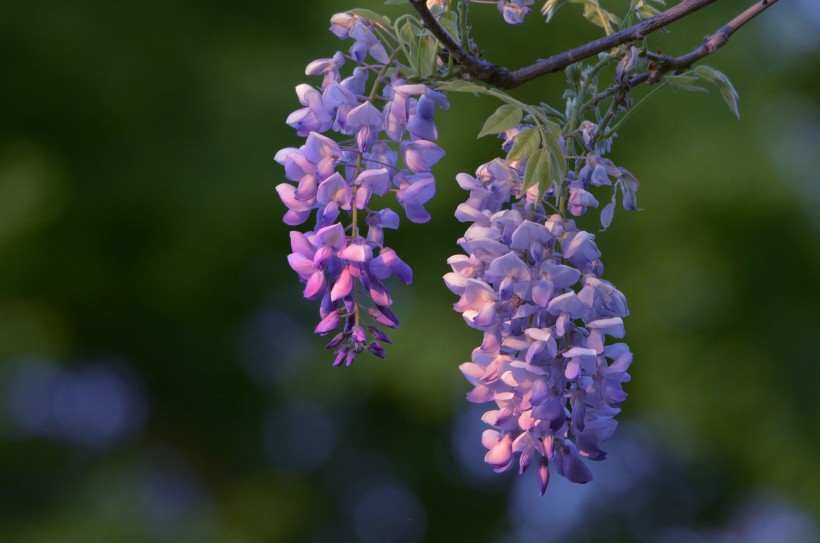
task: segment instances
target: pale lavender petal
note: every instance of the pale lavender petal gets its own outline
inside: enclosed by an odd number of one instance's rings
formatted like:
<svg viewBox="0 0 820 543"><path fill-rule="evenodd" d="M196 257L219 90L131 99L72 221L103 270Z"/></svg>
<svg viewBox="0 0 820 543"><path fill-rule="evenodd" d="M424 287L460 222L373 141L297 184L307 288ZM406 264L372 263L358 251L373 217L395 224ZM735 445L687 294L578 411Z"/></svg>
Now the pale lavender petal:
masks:
<svg viewBox="0 0 820 543"><path fill-rule="evenodd" d="M494 430L488 429L483 431L481 440L483 446L487 449L492 449L499 441L501 437L500 433Z"/></svg>
<svg viewBox="0 0 820 543"><path fill-rule="evenodd" d="M325 128L322 131L327 129L332 121L330 114L325 107L321 93L312 86L305 84L301 84L296 87L296 92L300 102L304 105L308 107L310 111Z"/></svg>
<svg viewBox="0 0 820 543"><path fill-rule="evenodd" d="M471 320L474 325L478 327L488 327L495 323L496 315L496 305L489 303L482 306L474 316L470 311L466 312L464 316L468 319L468 323Z"/></svg>
<svg viewBox="0 0 820 543"><path fill-rule="evenodd" d="M287 256L289 266L301 276L307 277L313 274L316 270L312 258L309 258L299 253L292 253Z"/></svg>
<svg viewBox="0 0 820 543"><path fill-rule="evenodd" d="M333 82L323 91L322 95L325 106L329 108L338 108L341 106L346 106L346 112L344 116L345 123L351 107L358 103L356 96L351 91L344 87L341 83Z"/></svg>
<svg viewBox="0 0 820 543"><path fill-rule="evenodd" d="M371 298L376 305L386 307L392 305L392 299L390 298L388 290L382 285L376 281L373 281L370 286L369 291Z"/></svg>
<svg viewBox="0 0 820 543"><path fill-rule="evenodd" d="M564 256L567 258L571 258L577 254L582 254L584 258L591 260L600 256L600 254L594 242L594 238L595 236L587 232L578 232L572 239L568 246L564 250Z"/></svg>
<svg viewBox="0 0 820 543"><path fill-rule="evenodd" d="M366 186L361 186L356 189L355 193L354 204L357 209L363 209L367 207L371 194L371 190Z"/></svg>
<svg viewBox="0 0 820 543"><path fill-rule="evenodd" d="M551 264L549 263L544 263L541 267L542 270L553 284L554 289L559 290L559 291L574 284L580 279L581 273L576 269L569 266Z"/></svg>
<svg viewBox="0 0 820 543"><path fill-rule="evenodd" d="M455 310L461 312L469 310L478 310L486 304L497 300L497 296L492 288L486 283L476 280L470 280L461 299L453 306Z"/></svg>
<svg viewBox="0 0 820 543"><path fill-rule="evenodd" d="M482 384L477 384L473 390L469 392L466 396L467 401L474 403L483 403L491 400L493 396L492 389L486 385Z"/></svg>
<svg viewBox="0 0 820 543"><path fill-rule="evenodd" d="M305 75L321 75L327 72L333 71L337 71L344 61L343 55L340 60L338 57L318 59L313 61L308 64L305 70Z"/></svg>
<svg viewBox="0 0 820 543"><path fill-rule="evenodd" d="M306 158L301 150L294 148L286 148L277 152L274 158L275 161L282 165L285 169L286 178L292 181L300 181L303 176L310 174L315 173L316 169L316 165Z"/></svg>
<svg viewBox="0 0 820 543"><path fill-rule="evenodd" d="M372 250L368 244L361 238L354 240L339 252L339 256L351 262L363 263L368 262L372 259Z"/></svg>
<svg viewBox="0 0 820 543"><path fill-rule="evenodd" d="M466 203L462 203L456 208L455 215L456 219L462 222L474 222L483 226L489 226L491 220L482 211L475 208Z"/></svg>
<svg viewBox="0 0 820 543"><path fill-rule="evenodd" d="M330 157L337 160L342 157L341 150L336 142L329 138L321 134L315 132L308 135L303 149L305 157L313 163L318 164L323 158Z"/></svg>
<svg viewBox="0 0 820 543"><path fill-rule="evenodd" d="M346 267L339 276L332 288L331 293L331 300L335 301L349 295L354 287L354 280L348 268Z"/></svg>
<svg viewBox="0 0 820 543"><path fill-rule="evenodd" d="M484 461L489 464L495 469L507 469L511 464L513 456L511 446L511 439L510 434L506 434L489 450L485 456Z"/></svg>
<svg viewBox="0 0 820 543"><path fill-rule="evenodd" d="M400 220L399 215L389 208L386 208L376 213L379 217L380 225L384 228L397 229L399 226L399 222Z"/></svg>
<svg viewBox="0 0 820 543"><path fill-rule="evenodd" d="M326 282L324 273L320 271L317 271L312 274L307 282L303 295L307 299L312 299L324 294L326 286Z"/></svg>
<svg viewBox="0 0 820 543"><path fill-rule="evenodd" d="M625 331L623 321L620 317L612 317L614 318L600 319L587 323L587 327L591 329L598 329L603 333L613 337L620 338L624 337Z"/></svg>
<svg viewBox="0 0 820 543"><path fill-rule="evenodd" d="M385 247L380 251L379 256L372 261L379 267L388 269L406 284L411 284L413 275L412 269L400 259L393 249ZM387 278L376 275L381 279ZM373 270L373 264L371 264L371 270ZM379 272L383 274L384 270ZM388 272L387 276L391 275Z"/></svg>
<svg viewBox="0 0 820 543"><path fill-rule="evenodd" d="M406 165L412 172L429 172L434 165L445 155L444 151L436 144L430 141L424 140L416 140L414 141L405 141L401 143L400 149Z"/></svg>
<svg viewBox="0 0 820 543"><path fill-rule="evenodd" d="M370 47L369 52L372 57L378 62L384 64L390 64L390 57L381 43L375 43Z"/></svg>
<svg viewBox="0 0 820 543"><path fill-rule="evenodd" d="M628 394L622 390L620 383L611 379L605 379L603 383L602 392L605 399L611 404L618 405L627 399Z"/></svg>
<svg viewBox="0 0 820 543"><path fill-rule="evenodd" d="M326 205L331 202L335 202L341 209L350 209L352 198L352 191L350 187L340 174L337 172L320 183L317 192L317 202L322 205Z"/></svg>
<svg viewBox="0 0 820 543"><path fill-rule="evenodd" d="M586 356L589 357L595 357L597 354L594 349L579 347L573 347L565 352L563 355L565 358Z"/></svg>
<svg viewBox="0 0 820 543"><path fill-rule="evenodd" d="M628 171L622 168L618 168L620 175L618 179L622 192L623 196L622 204L625 209L630 210L637 210L637 202L636 193L639 187L639 181Z"/></svg>
<svg viewBox="0 0 820 543"><path fill-rule="evenodd" d="M314 333L319 334L325 334L337 328L340 321L339 310L334 310L321 320L315 329Z"/></svg>
<svg viewBox="0 0 820 543"><path fill-rule="evenodd" d="M616 205L612 202L608 204L601 210L600 219L602 226L605 229L609 228L613 219Z"/></svg>
<svg viewBox="0 0 820 543"><path fill-rule="evenodd" d="M472 176L468 174L464 173L459 173L456 177L457 182L462 189L467 190L477 190L481 188L476 179Z"/></svg>
<svg viewBox="0 0 820 543"><path fill-rule="evenodd" d="M414 176L405 179L397 193L397 198L403 206L410 204L423 204L430 200L435 194L435 180L432 176L426 175Z"/></svg>
<svg viewBox="0 0 820 543"><path fill-rule="evenodd" d="M355 182L356 184L368 187L374 194L383 195L390 189L391 183L390 177L386 168L381 168L379 169L369 169L364 171L357 177Z"/></svg>
<svg viewBox="0 0 820 543"><path fill-rule="evenodd" d="M589 206L598 207L599 203L591 193L579 187L570 187L570 196L568 201L569 205L569 210L572 215L577 216L584 214Z"/></svg>
<svg viewBox="0 0 820 543"><path fill-rule="evenodd" d="M541 279L533 285L531 293L532 300L541 307L546 307L549 301L553 291L553 286L552 282L545 279Z"/></svg>
<svg viewBox="0 0 820 543"><path fill-rule="evenodd" d="M564 377L569 381L573 381L577 380L581 373L580 359L574 358L568 362L564 373Z"/></svg>
<svg viewBox="0 0 820 543"><path fill-rule="evenodd" d="M430 213L426 210L422 204L414 200L408 200L402 203L407 217L409 221L419 224L427 223L431 217Z"/></svg>
<svg viewBox="0 0 820 543"><path fill-rule="evenodd" d="M300 254L310 259L312 259L315 253L315 249L310 241L303 233L296 231L291 231L290 234L291 247L294 253Z"/></svg>
<svg viewBox="0 0 820 543"><path fill-rule="evenodd" d="M428 91L428 87L423 84L419 83L417 84L407 84L397 85L393 86L393 89L396 94L407 97L408 96L412 96L424 94Z"/></svg>
<svg viewBox="0 0 820 543"><path fill-rule="evenodd" d="M326 246L338 251L345 247L346 243L346 237L343 226L339 223L321 228L316 234L313 243L318 247L322 247Z"/></svg>
<svg viewBox="0 0 820 543"><path fill-rule="evenodd" d="M299 212L311 210L314 206L313 204L296 198L296 187L287 183L282 183L277 185L276 189L282 201L288 208L290 210Z"/></svg>
<svg viewBox="0 0 820 543"><path fill-rule="evenodd" d="M311 205L314 203L318 186L318 180L316 176L312 174L307 174L300 179L297 189L292 196L297 200L299 200Z"/></svg>
<svg viewBox="0 0 820 543"><path fill-rule="evenodd" d="M597 164L594 168L591 175L590 180L590 184L594 186L598 186L611 185L611 182L607 174L607 168L602 164Z"/></svg>
<svg viewBox="0 0 820 543"><path fill-rule="evenodd" d="M513 252L510 252L505 255L494 259L487 268L486 277L491 281L496 281L502 278L507 277L517 281L529 281L530 277L529 267Z"/></svg>
<svg viewBox="0 0 820 543"><path fill-rule="evenodd" d="M369 75L367 70L361 67L355 67L352 75L344 79L340 84L352 94L355 96L359 96L364 94L366 85Z"/></svg>
<svg viewBox="0 0 820 543"><path fill-rule="evenodd" d="M552 314L565 313L569 315L573 318L576 318L582 314L584 310L584 307L574 292L568 292L552 299L547 306L547 311Z"/></svg>
<svg viewBox="0 0 820 543"><path fill-rule="evenodd" d="M565 453L563 456L563 473L566 478L575 483L584 484L592 480L592 474L589 469L580 458L571 453Z"/></svg>
<svg viewBox="0 0 820 543"><path fill-rule="evenodd" d="M376 131L381 130L383 123L382 113L368 101L366 101L351 110L347 115L347 123L349 128L354 131L364 126L369 126L374 127Z"/></svg>
<svg viewBox="0 0 820 543"><path fill-rule="evenodd" d="M485 368L478 364L470 362L467 362L460 365L459 369L469 382L474 385L478 383L484 373Z"/></svg>
<svg viewBox="0 0 820 543"><path fill-rule="evenodd" d="M283 217L283 222L288 225L293 226L299 225L304 223L309 217L311 211L300 211L288 210Z"/></svg>
<svg viewBox="0 0 820 543"><path fill-rule="evenodd" d="M549 230L543 225L526 220L518 227L512 235L510 247L512 249L523 251L528 250L533 243L544 245L554 239Z"/></svg>
<svg viewBox="0 0 820 543"><path fill-rule="evenodd" d="M331 18L331 22L330 31L341 39L346 39L349 37L350 31L353 27L356 21L356 17L348 13L335 13Z"/></svg>
<svg viewBox="0 0 820 543"><path fill-rule="evenodd" d="M450 291L457 295L462 295L467 285L468 278L458 273L452 272L444 275L443 278L447 287L451 290Z"/></svg>

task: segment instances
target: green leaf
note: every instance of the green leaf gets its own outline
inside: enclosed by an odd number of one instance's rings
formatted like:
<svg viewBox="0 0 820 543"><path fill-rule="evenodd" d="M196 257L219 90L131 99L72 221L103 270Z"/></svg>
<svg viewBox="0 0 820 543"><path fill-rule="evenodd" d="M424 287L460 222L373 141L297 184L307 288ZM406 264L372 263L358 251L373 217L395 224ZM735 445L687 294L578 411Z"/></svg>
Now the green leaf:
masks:
<svg viewBox="0 0 820 543"><path fill-rule="evenodd" d="M542 134L545 147L549 150L551 159L555 164L557 171L556 179L563 179L567 168L566 159L562 148L559 141L561 129L557 124L548 122L546 131Z"/></svg>
<svg viewBox="0 0 820 543"><path fill-rule="evenodd" d="M537 129L530 128L520 131L515 138L513 146L507 156L507 161L520 160L526 158L533 154L541 145L541 136Z"/></svg>
<svg viewBox="0 0 820 543"><path fill-rule="evenodd" d="M403 25L399 31L399 37L402 43L407 50L408 60L414 73L418 73L418 48L419 50L417 34L421 31L409 22Z"/></svg>
<svg viewBox="0 0 820 543"><path fill-rule="evenodd" d="M435 37L428 33L421 37L417 54L418 58L417 64L418 68L417 73L419 77L424 78L431 76L436 70L436 61L437 57L438 43Z"/></svg>
<svg viewBox="0 0 820 543"><path fill-rule="evenodd" d="M486 135L500 133L515 127L520 123L523 118L523 111L517 106L509 104L504 104L497 109L485 122L480 132L477 137L480 138Z"/></svg>
<svg viewBox="0 0 820 543"><path fill-rule="evenodd" d="M445 29L450 36L451 36L458 42L460 41L460 37L457 22L457 16L455 12L447 12L440 17L439 20L440 25Z"/></svg>
<svg viewBox="0 0 820 543"><path fill-rule="evenodd" d="M546 148L541 148L534 152L529 159L526 167L522 192L525 192L537 184L539 185L539 195L542 194L541 189L545 179L549 179L550 173L549 152Z"/></svg>
<svg viewBox="0 0 820 543"><path fill-rule="evenodd" d="M459 92L482 93L486 92L487 88L483 86L470 82L461 80L455 80L453 81L449 81L440 86L437 87L438 90L453 92Z"/></svg>
<svg viewBox="0 0 820 543"><path fill-rule="evenodd" d="M659 10L649 5L642 5L638 12L641 19L648 19L660 14Z"/></svg>
<svg viewBox="0 0 820 543"><path fill-rule="evenodd" d="M557 188L565 175L565 169L561 167L561 159L556 155L550 154L549 167L549 178L542 179L539 185L538 195L539 199L547 192L551 185L556 185Z"/></svg>
<svg viewBox="0 0 820 543"><path fill-rule="evenodd" d="M692 92L708 92L705 88L694 84L700 81L698 77L690 75L668 75L663 78L673 89Z"/></svg>
<svg viewBox="0 0 820 543"><path fill-rule="evenodd" d="M691 85L696 83L700 80L696 75L683 74L678 75L666 75L663 79L673 85L680 84L684 84Z"/></svg>
<svg viewBox="0 0 820 543"><path fill-rule="evenodd" d="M612 24L619 25L621 21L619 17L601 7L598 0L570 0L574 3L583 3L584 7L583 16L593 24L603 28L606 32L608 36L612 31Z"/></svg>
<svg viewBox="0 0 820 543"><path fill-rule="evenodd" d="M564 70L567 80L567 86L563 94L564 99L577 97L581 84L582 72L583 71L581 63L575 63L566 67Z"/></svg>
<svg viewBox="0 0 820 543"><path fill-rule="evenodd" d="M389 27L391 23L390 19L377 13L367 9L359 8L349 10L349 13L353 14L360 17Z"/></svg>
<svg viewBox="0 0 820 543"><path fill-rule="evenodd" d="M539 198L548 190L551 185L556 184L558 187L566 175L567 165L565 154L559 140L561 133L561 127L553 122L546 125L547 130L543 131L542 136L545 148L548 150L549 159L548 170L548 175L542 178L539 183Z"/></svg>
<svg viewBox="0 0 820 543"><path fill-rule="evenodd" d="M738 99L738 94L727 76L721 72L705 65L701 65L694 68L692 72L698 75L699 77L716 85L729 109L739 118Z"/></svg>
<svg viewBox="0 0 820 543"><path fill-rule="evenodd" d="M561 7L566 4L566 0L547 0L541 9L541 13L546 17L546 22L549 22L558 10Z"/></svg>

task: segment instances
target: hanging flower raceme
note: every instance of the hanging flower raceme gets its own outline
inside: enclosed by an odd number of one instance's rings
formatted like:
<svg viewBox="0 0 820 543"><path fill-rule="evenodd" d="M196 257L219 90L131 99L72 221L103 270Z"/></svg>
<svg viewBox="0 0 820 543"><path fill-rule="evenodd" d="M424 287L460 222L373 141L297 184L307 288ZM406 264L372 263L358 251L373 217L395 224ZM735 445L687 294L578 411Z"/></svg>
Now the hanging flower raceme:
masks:
<svg viewBox="0 0 820 543"><path fill-rule="evenodd" d="M452 271L443 278L451 291L461 297L453 308L462 313L468 325L483 332L484 340L461 370L474 388L466 397L470 402L496 404L481 419L492 427L484 432L482 442L488 450L484 460L498 473L512 468L517 458L520 474L536 463L541 495L546 490L551 468L571 481L584 484L593 478L583 459L602 460L607 456L601 444L613 434L617 423L614 419L626 397L621 385L630 379L627 370L633 357L625 343L609 341L624 337L623 319L628 313L625 297L613 285L602 279L603 267L593 234L577 229L576 224L557 213L547 215L543 200L535 201L532 190L522 192L526 159L512 163L498 159L479 168L475 177L462 173L456 179L471 195L455 214L459 220L472 223L459 243L466 253L448 259ZM575 215L597 203L581 183L561 189ZM518 131L508 131L508 147Z"/></svg>
<svg viewBox="0 0 820 543"><path fill-rule="evenodd" d="M423 84L409 84L402 76L410 71L398 61L398 41L390 29L348 12L332 16L330 31L340 38L354 40L347 53L337 52L331 57L310 62L305 74L323 78L319 87L301 83L295 90L302 107L291 114L286 121L306 141L301 147L281 149L274 159L284 166L286 178L296 184L282 183L276 189L287 209L283 221L290 226L305 224L315 211L315 226L311 232L291 232L290 264L305 285L304 298L320 300L320 321L314 332L324 335L339 330L327 346L335 350L334 365L349 365L364 349L384 359L384 343L391 343L381 327L398 328L398 320L390 308L392 301L384 282L394 275L407 285L412 281L412 271L384 241L384 229L397 229L400 219L390 208L375 209L374 198L393 192L410 222L424 223L431 217L424 206L435 194L435 180L430 170L445 154L436 143L435 108L448 108L447 97ZM348 61L356 65L345 78L341 71ZM364 236L360 230L361 218L368 228ZM336 139L323 135L328 132L338 135Z"/></svg>

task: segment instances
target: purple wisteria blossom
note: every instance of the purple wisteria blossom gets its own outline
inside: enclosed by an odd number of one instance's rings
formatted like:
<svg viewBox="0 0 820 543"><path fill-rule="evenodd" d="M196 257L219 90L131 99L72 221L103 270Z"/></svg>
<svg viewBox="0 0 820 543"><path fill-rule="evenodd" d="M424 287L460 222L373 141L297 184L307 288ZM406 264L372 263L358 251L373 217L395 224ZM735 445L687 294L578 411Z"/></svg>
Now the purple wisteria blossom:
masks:
<svg viewBox="0 0 820 543"><path fill-rule="evenodd" d="M374 200L393 191L408 220L421 224L431 218L424 206L435 194L435 180L430 170L445 154L435 142L438 132L433 120L436 108L448 109L447 96L423 84L406 82L405 74L413 75L398 59L398 50L380 38L387 35L398 43L391 29L350 13L333 15L330 29L338 38L354 40L347 53L338 51L331 57L310 62L305 74L323 77L319 88L304 83L296 87L297 98L303 107L293 112L286 121L305 141L301 147L281 149L274 159L284 167L286 178L296 184L282 183L276 189L287 209L283 221L293 226L308 222L315 209L315 226L310 232L291 232L292 252L287 259L304 284L304 298L320 300L320 321L314 332L322 335L338 331L326 347L336 350L333 365L350 365L358 354L367 349L375 356L385 358L384 344L391 341L380 327L397 328L398 320L390 308L392 300L384 281L394 276L408 285L412 280L412 271L384 241L384 229L398 229L400 216L389 208L375 209ZM342 69L348 61L356 66L343 78ZM368 226L364 236L360 230L360 219ZM339 136L335 139L322 134L329 132Z"/></svg>
<svg viewBox="0 0 820 543"><path fill-rule="evenodd" d="M453 271L443 277L449 289L460 297L454 308L462 314L468 325L483 332L483 342L460 368L473 387L466 398L474 403L495 402L481 419L490 426L481 439L487 451L485 461L497 472L509 471L517 461L520 474L535 463L542 496L546 489L551 469L575 483L586 483L593 477L583 459L598 461L607 457L602 445L614 432L621 403L627 398L621 384L629 380L627 370L633 358L627 344L610 340L624 338L623 318L629 315L624 295L602 277L603 267L593 235L578 228L573 220L546 210L545 200L535 201L532 190L522 193L526 159L514 162L499 159L479 167L476 176L461 173L457 178L459 185L471 194L455 213L459 220L472 223L459 243L465 252L447 260ZM568 210L577 216L598 203L586 187L607 184L608 171L597 170L594 161L588 161L590 172L581 172L585 180L566 179L557 196L567 198ZM507 148L518 130L508 131Z"/></svg>
<svg viewBox="0 0 820 543"><path fill-rule="evenodd" d="M513 25L519 25L523 23L525 16L531 12L530 6L534 4L534 0L498 0L497 5L499 11L507 23Z"/></svg>

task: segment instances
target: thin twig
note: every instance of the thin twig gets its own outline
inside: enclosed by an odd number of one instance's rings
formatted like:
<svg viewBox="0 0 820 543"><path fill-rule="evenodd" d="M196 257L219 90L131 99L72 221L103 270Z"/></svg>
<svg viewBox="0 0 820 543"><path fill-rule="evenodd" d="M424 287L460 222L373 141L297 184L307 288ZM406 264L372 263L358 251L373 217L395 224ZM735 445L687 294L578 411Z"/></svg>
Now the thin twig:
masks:
<svg viewBox="0 0 820 543"><path fill-rule="evenodd" d="M705 38L703 44L689 53L676 57L663 56L651 70L631 77L627 83L630 88L645 82L651 84L658 82L665 73L690 67L694 63L714 53L728 42L731 35L763 11L779 0L757 0L754 4L712 34Z"/></svg>

